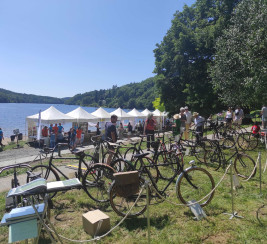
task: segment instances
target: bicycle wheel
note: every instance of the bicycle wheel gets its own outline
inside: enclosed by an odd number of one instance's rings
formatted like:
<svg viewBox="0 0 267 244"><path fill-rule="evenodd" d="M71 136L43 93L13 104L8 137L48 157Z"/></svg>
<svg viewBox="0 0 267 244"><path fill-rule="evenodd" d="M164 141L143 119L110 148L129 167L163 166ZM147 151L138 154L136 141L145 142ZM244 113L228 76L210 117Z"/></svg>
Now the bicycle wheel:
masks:
<svg viewBox="0 0 267 244"><path fill-rule="evenodd" d="M110 188L110 203L113 210L119 215L124 217L127 214L128 217L134 217L142 214L146 210L147 204L146 194L146 190L143 190L137 202L136 201L139 195L138 193L136 194L131 195L127 197L123 197L116 194L116 185L114 180ZM139 184L140 188L144 185L144 179L140 178ZM130 213L129 212L132 206L134 206L133 207ZM134 205L135 201L137 203Z"/></svg>
<svg viewBox="0 0 267 244"><path fill-rule="evenodd" d="M107 165L103 164L95 164L88 169L84 176L82 181L83 187L88 196L92 199L97 202L108 202L109 200L109 195L108 190L111 184L114 179L113 174L115 173L114 169Z"/></svg>
<svg viewBox="0 0 267 244"><path fill-rule="evenodd" d="M194 155L199 162L201 163L205 163L205 157L206 153L205 146L205 142L203 141L201 141L197 143L196 144L193 148L192 150L193 150Z"/></svg>
<svg viewBox="0 0 267 244"><path fill-rule="evenodd" d="M135 167L130 163L126 160L122 159L118 159L116 160L112 162L111 162L110 166L117 172L124 172L131 171L135 170Z"/></svg>
<svg viewBox="0 0 267 244"><path fill-rule="evenodd" d="M234 163L234 167L237 174L239 176L246 179L250 177L252 177L256 174L255 161L249 156L248 155L239 153L236 157Z"/></svg>
<svg viewBox="0 0 267 244"><path fill-rule="evenodd" d="M32 173L40 178L43 178L47 180L48 181L59 181L60 179L59 175L57 173L53 168L49 168L49 166L45 165L36 165L38 166L34 166L31 170L31 174ZM29 177L27 177L27 183L31 181Z"/></svg>
<svg viewBox="0 0 267 244"><path fill-rule="evenodd" d="M161 151L163 152L159 152L156 158L156 159L155 163L161 166L158 166L159 175L162 179L166 180L170 180L179 169L178 170L178 165L175 160L179 160L175 154L173 153L166 154L168 153ZM173 164L174 163L176 164Z"/></svg>
<svg viewBox="0 0 267 244"><path fill-rule="evenodd" d="M53 168L49 168L49 166L45 165L37 165L31 169L31 173L35 175L36 175L37 178L43 178L50 182L57 181L61 180L60 179L59 175L57 173ZM49 193L50 198L52 199L56 194L56 192L54 193ZM31 181L31 177L30 179L27 175L27 183ZM40 199L44 198L42 197L44 196L39 196Z"/></svg>
<svg viewBox="0 0 267 244"><path fill-rule="evenodd" d="M227 137L223 139L222 144L223 147L229 149L235 146L236 142L233 136L227 136Z"/></svg>
<svg viewBox="0 0 267 244"><path fill-rule="evenodd" d="M137 151L135 147L131 147L127 149L124 155L124 159L131 161L133 161L133 155L137 154Z"/></svg>
<svg viewBox="0 0 267 244"><path fill-rule="evenodd" d="M238 144L241 149L246 150L254 150L258 145L258 138L252 135L252 133L251 133L247 132L249 133L245 133L239 134L239 135L237 139Z"/></svg>
<svg viewBox="0 0 267 244"><path fill-rule="evenodd" d="M211 174L206 170L202 168L195 167L191 167L180 174L177 180L176 185L176 192L178 197L182 203L186 204L190 201L200 201L199 203L202 207L207 205L212 199L214 195L214 191L209 195L208 195L215 187L215 183L213 178ZM206 196L208 196L204 199L202 198Z"/></svg>
<svg viewBox="0 0 267 244"><path fill-rule="evenodd" d="M151 159L147 157L141 157L137 159L134 164L135 170L138 170L141 174L142 177L149 180L149 177L147 172L145 172L146 171L149 171L154 181L157 182L159 177L159 172L158 168L152 159ZM147 166L145 171L143 169L144 169L144 166Z"/></svg>

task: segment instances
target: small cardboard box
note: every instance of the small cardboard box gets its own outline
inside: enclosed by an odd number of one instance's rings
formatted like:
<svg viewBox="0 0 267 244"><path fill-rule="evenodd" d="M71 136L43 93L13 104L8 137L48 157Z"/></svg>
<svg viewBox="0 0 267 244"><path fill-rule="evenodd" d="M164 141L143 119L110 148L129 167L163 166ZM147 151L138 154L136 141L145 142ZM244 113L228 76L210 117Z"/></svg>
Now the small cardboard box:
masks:
<svg viewBox="0 0 267 244"><path fill-rule="evenodd" d="M86 232L92 236L98 236L105 233L110 230L110 219L108 215L99 210L93 210L95 211L90 211L84 214L83 215L82 220L83 218L83 227ZM102 222L99 227L98 226L99 222Z"/></svg>

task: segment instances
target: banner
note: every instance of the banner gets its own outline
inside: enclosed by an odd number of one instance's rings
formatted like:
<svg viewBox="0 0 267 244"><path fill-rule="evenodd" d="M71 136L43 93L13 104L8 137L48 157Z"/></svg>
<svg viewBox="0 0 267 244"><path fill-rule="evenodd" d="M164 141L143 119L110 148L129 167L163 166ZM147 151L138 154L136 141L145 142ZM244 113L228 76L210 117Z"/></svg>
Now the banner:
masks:
<svg viewBox="0 0 267 244"><path fill-rule="evenodd" d="M38 124L37 135L37 140L40 140L41 136L41 109L39 112Z"/></svg>

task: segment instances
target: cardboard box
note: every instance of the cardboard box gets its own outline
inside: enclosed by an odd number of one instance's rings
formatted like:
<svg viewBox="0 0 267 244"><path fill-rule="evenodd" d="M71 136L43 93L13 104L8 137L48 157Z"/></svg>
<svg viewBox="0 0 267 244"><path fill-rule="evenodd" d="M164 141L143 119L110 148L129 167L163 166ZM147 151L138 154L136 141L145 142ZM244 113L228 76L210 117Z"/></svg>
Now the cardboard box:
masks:
<svg viewBox="0 0 267 244"><path fill-rule="evenodd" d="M104 234L110 230L110 219L108 215L99 210L93 210L95 211L90 211L84 214L83 215L82 220L83 218L83 227L85 231L86 232L92 236L98 236ZM102 223L99 227L99 230L98 227L99 222L103 222Z"/></svg>
<svg viewBox="0 0 267 244"><path fill-rule="evenodd" d="M139 175L138 171L127 171L129 172L124 172L114 173L113 175L115 179L116 184L119 185L137 184L139 184Z"/></svg>

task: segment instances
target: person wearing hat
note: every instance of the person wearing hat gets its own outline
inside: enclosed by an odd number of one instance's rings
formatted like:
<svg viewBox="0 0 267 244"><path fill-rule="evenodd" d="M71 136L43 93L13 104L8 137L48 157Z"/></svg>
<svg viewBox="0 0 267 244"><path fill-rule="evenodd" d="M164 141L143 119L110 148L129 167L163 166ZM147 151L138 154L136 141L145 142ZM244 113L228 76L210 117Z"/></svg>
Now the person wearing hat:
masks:
<svg viewBox="0 0 267 244"><path fill-rule="evenodd" d="M172 124L173 131L173 135L175 139L176 142L178 142L180 138L179 139L180 135L181 122L180 118L181 118L179 114L176 114L173 116L174 122L173 126Z"/></svg>
<svg viewBox="0 0 267 244"><path fill-rule="evenodd" d="M205 119L198 114L200 113L194 112L193 114L194 122L196 129L196 133L197 131L196 135L197 141L199 141L201 137L202 139L203 135L203 130Z"/></svg>
<svg viewBox="0 0 267 244"><path fill-rule="evenodd" d="M189 111L187 106L185 106L185 113L186 117L185 128L185 134L184 132L185 136L185 140L188 140L189 138L189 129L191 125L192 121L192 115L190 111Z"/></svg>

